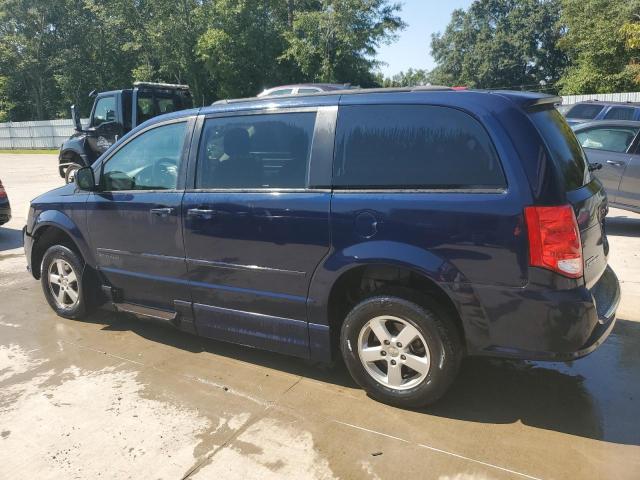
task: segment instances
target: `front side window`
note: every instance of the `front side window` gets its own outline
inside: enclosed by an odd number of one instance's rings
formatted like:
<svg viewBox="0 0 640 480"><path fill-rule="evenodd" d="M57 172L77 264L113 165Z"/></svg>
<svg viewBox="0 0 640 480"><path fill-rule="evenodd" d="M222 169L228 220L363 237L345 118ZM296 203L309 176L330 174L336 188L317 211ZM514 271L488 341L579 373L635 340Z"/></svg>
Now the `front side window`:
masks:
<svg viewBox="0 0 640 480"><path fill-rule="evenodd" d="M186 121L162 126L146 131L130 141L116 152L103 166L102 181L104 190L109 191L134 190L162 190L175 189L177 184L178 172L184 144L187 125Z"/></svg>
<svg viewBox="0 0 640 480"><path fill-rule="evenodd" d="M113 96L99 98L95 107L92 124L93 127L97 127L103 123L115 121L116 119L116 110L115 97Z"/></svg>
<svg viewBox="0 0 640 480"><path fill-rule="evenodd" d="M630 107L612 107L606 114L604 118L610 120L633 120L634 114L634 108Z"/></svg>
<svg viewBox="0 0 640 480"><path fill-rule="evenodd" d="M634 127L616 127L610 126L608 127L600 127L592 128L576 132L576 136L582 147L587 148L623 153L627 151L637 134L639 129Z"/></svg>
<svg viewBox="0 0 640 480"><path fill-rule="evenodd" d="M506 183L502 168L490 138L480 123L466 113L448 107L412 105L361 105L341 107L338 118L337 146L333 171L333 186L344 188L416 188L437 189L504 188Z"/></svg>
<svg viewBox="0 0 640 480"><path fill-rule="evenodd" d="M316 113L300 113L265 114L234 117L207 119L205 123L200 146L196 179L196 187L200 189L227 189L284 188L305 188Z"/></svg>

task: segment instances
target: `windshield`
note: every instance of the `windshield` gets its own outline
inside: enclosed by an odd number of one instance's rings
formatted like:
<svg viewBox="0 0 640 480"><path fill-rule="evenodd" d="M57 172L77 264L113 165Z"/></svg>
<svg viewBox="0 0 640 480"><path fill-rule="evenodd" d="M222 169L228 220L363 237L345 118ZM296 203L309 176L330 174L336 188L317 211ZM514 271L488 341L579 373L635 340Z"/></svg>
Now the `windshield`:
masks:
<svg viewBox="0 0 640 480"><path fill-rule="evenodd" d="M542 136L554 163L563 174L567 191L575 190L587 184L590 180L587 159L571 128L556 109L552 108L531 113L531 118Z"/></svg>

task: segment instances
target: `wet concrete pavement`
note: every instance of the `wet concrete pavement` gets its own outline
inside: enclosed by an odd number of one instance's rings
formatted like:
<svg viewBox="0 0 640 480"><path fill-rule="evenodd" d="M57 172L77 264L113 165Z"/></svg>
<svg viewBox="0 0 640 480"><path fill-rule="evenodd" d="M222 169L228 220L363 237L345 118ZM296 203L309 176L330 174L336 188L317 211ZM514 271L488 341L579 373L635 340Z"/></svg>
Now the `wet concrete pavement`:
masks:
<svg viewBox="0 0 640 480"><path fill-rule="evenodd" d="M58 318L49 308L36 281L27 274L15 232L25 223L27 199L62 182L56 175L55 156L0 156L0 173L14 207L14 221L0 231L0 478L141 478L306 479L409 478L451 480L519 478L542 479L640 479L640 216L613 209L609 221L613 265L622 282L623 294L618 323L608 341L591 356L568 364L467 359L453 388L437 405L417 412L392 408L369 399L351 380L342 365L331 368L288 357L198 338L127 316L99 310L86 323Z"/></svg>

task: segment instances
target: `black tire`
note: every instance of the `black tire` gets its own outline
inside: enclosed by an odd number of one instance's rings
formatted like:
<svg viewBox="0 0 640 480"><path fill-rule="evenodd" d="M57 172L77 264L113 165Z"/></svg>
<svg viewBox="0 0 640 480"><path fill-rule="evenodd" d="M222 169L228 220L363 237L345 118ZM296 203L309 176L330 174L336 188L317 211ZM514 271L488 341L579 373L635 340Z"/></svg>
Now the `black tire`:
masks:
<svg viewBox="0 0 640 480"><path fill-rule="evenodd" d="M429 297L422 297L411 291L389 294L382 294L365 299L353 308L344 321L341 331L341 350L346 365L354 380L373 398L384 403L404 408L416 408L434 403L445 393L457 375L464 352L459 333L451 316L446 310ZM413 387L402 390L390 387L375 378L366 368L358 353L358 344L361 331L372 319L385 316L395 317L414 327L422 336L426 344L430 358L430 366L420 382ZM390 359L392 354L399 355L395 348L393 352L385 353L382 365ZM417 373L401 365L402 376Z"/></svg>
<svg viewBox="0 0 640 480"><path fill-rule="evenodd" d="M93 295L91 283L87 281L84 261L79 254L63 245L53 245L44 254L41 266L41 283L45 297L53 310L60 316L65 318L76 319L84 317L93 308ZM51 274L59 274L58 260L65 262L61 265L67 265L62 269L68 278L72 279L71 273L75 274L75 281L66 282L64 287L74 291L77 298L73 303L69 302L74 298L69 294L64 293L62 303L57 294L62 286L51 280ZM68 301L69 305L65 306L63 301ZM52 267L55 261L56 266Z"/></svg>
<svg viewBox="0 0 640 480"><path fill-rule="evenodd" d="M75 174L82 166L81 165L76 163L72 163L66 167L64 176L66 184L74 182Z"/></svg>

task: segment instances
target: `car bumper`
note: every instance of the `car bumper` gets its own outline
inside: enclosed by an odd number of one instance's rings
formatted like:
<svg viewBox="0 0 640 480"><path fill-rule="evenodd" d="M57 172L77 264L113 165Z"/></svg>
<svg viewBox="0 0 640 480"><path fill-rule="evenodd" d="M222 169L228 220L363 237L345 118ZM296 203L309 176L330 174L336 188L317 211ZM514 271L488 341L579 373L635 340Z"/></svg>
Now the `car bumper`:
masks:
<svg viewBox="0 0 640 480"><path fill-rule="evenodd" d="M33 273L31 263L31 257L33 242L33 238L27 233L26 226L24 226L22 231L23 233L23 242L26 260L27 260L27 270Z"/></svg>
<svg viewBox="0 0 640 480"><path fill-rule="evenodd" d="M473 346L469 351L479 354L533 360L568 361L588 355L600 346L607 338L613 329L616 321L616 313L621 297L619 281L613 270L608 265L603 274L590 290L584 287L562 290L527 287L517 292L485 293L481 301L485 307L485 311L490 321L488 344L473 352Z"/></svg>
<svg viewBox="0 0 640 480"><path fill-rule="evenodd" d="M5 201L4 203L0 205L0 225L1 225L8 222L11 218L11 209L8 203Z"/></svg>

